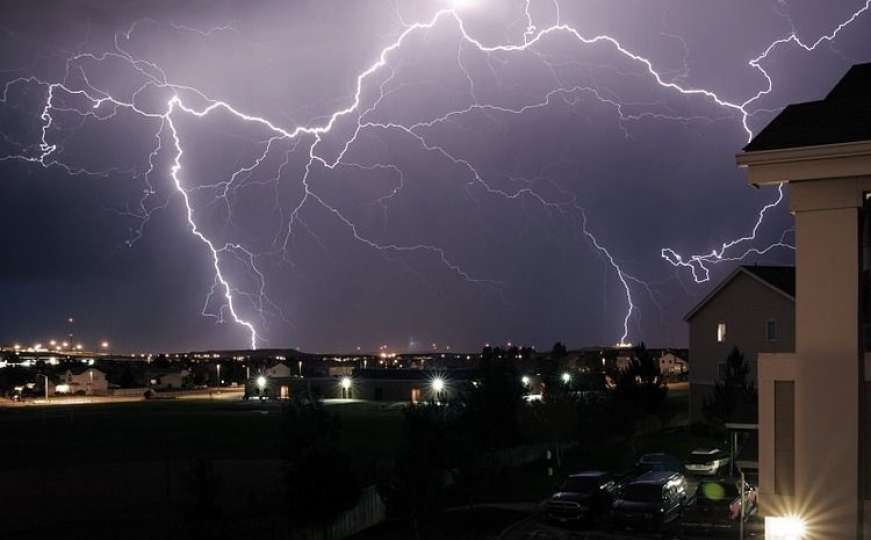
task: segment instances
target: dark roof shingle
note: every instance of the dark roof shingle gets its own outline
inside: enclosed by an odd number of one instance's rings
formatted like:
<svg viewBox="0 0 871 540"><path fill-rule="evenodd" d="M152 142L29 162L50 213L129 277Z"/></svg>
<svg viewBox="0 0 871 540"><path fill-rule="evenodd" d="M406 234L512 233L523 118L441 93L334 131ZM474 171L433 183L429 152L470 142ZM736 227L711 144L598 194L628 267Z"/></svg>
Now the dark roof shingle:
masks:
<svg viewBox="0 0 871 540"><path fill-rule="evenodd" d="M828 94L825 99L818 101L789 105L743 148L747 152L854 142L871 140L871 63L854 65Z"/></svg>

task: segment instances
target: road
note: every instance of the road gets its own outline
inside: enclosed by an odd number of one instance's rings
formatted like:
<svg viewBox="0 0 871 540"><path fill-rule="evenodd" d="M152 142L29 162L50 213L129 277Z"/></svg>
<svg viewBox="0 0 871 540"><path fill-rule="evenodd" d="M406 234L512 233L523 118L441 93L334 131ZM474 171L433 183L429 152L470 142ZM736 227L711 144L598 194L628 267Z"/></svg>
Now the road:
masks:
<svg viewBox="0 0 871 540"><path fill-rule="evenodd" d="M146 401L144 395L120 396L54 396L48 399L42 398L30 400L16 401L0 398L0 407L6 407L15 408L20 407L107 404L137 402ZM217 399L226 400L241 399L244 391L243 387L231 388L224 387L197 390L161 392L158 399L203 400L210 400Z"/></svg>
<svg viewBox="0 0 871 540"><path fill-rule="evenodd" d="M534 514L504 530L499 540L635 540L639 539L664 540L712 540L712 538L738 538L737 530L713 534L709 531L700 531L689 534L683 533L679 525L675 525L668 531L661 533L652 533L641 531L602 531L582 528L570 529L563 528L546 523L538 514ZM745 538L759 540L765 535L758 529L746 532Z"/></svg>

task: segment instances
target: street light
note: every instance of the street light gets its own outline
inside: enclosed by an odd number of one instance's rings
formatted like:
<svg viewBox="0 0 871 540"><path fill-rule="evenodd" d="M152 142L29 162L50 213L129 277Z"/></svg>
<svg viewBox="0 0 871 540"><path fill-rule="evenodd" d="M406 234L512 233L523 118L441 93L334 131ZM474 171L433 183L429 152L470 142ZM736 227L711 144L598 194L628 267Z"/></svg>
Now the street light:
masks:
<svg viewBox="0 0 871 540"><path fill-rule="evenodd" d="M258 387L261 391L265 388L267 382L265 377L261 375L257 377L256 383Z"/></svg>
<svg viewBox="0 0 871 540"><path fill-rule="evenodd" d="M342 397L346 399L350 398L350 390L352 385L352 381L350 377L345 376L341 378L340 384L342 391Z"/></svg>
<svg viewBox="0 0 871 540"><path fill-rule="evenodd" d="M523 385L524 387L528 387L530 383L530 377L525 375L521 377L522 386Z"/></svg>
<svg viewBox="0 0 871 540"><path fill-rule="evenodd" d="M109 342L104 340L105 341L102 341L100 345L103 350L104 348L104 350L109 348Z"/></svg>
<svg viewBox="0 0 871 540"><path fill-rule="evenodd" d="M570 383L572 378L571 374L567 372L563 372L561 376L561 379L564 384L568 384Z"/></svg>
<svg viewBox="0 0 871 540"><path fill-rule="evenodd" d="M431 386L433 391L436 402L440 401L441 394L445 388L445 382L443 378L439 377L435 377L431 382Z"/></svg>

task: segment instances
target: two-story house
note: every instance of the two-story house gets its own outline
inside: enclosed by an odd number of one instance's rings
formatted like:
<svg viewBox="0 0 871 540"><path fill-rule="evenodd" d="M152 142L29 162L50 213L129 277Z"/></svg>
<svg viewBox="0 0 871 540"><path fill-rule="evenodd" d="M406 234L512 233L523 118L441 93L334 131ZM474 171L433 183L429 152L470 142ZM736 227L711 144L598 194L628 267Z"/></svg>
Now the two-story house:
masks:
<svg viewBox="0 0 871 540"><path fill-rule="evenodd" d="M689 341L689 355L690 417L692 421L702 420L705 400L709 398L715 385L724 378L726 358L735 346L741 351L750 368L750 379L756 381L758 353L792 352L795 348L795 268L786 266L739 266L717 286L684 317L690 326Z"/></svg>

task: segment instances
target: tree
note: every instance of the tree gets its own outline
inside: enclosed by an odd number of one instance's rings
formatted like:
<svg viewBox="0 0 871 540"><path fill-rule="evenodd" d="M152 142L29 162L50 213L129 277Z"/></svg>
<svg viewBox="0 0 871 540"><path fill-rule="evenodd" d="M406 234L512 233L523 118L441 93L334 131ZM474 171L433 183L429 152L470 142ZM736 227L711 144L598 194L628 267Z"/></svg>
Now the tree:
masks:
<svg viewBox="0 0 871 540"><path fill-rule="evenodd" d="M615 382L614 389L616 398L632 406L643 414L654 414L659 413L667 394L667 387L661 374L659 364L642 343L636 348L628 366L613 373L612 378Z"/></svg>
<svg viewBox="0 0 871 540"><path fill-rule="evenodd" d="M514 361L517 353L507 354L497 348L483 354L476 380L461 393L460 402L462 406L461 421L468 435L479 440L484 451L507 447L516 443L519 437L520 412L524 404L524 389Z"/></svg>
<svg viewBox="0 0 871 540"><path fill-rule="evenodd" d="M392 512L409 519L414 532L414 537L419 539L428 522L436 517L444 506L446 476L456 462L454 458L457 448L451 445L457 438L455 405L413 404L403 410L403 430L401 442L396 455L395 467L385 491L386 501Z"/></svg>
<svg viewBox="0 0 871 540"><path fill-rule="evenodd" d="M713 392L705 401L703 409L706 417L711 421L718 424L729 422L756 422L758 417L758 410L757 391L753 382L749 377L750 367L739 349L735 346L726 359L724 377L715 384Z"/></svg>
<svg viewBox="0 0 871 540"><path fill-rule="evenodd" d="M294 399L284 406L282 412L282 456L285 461L287 470L286 479L289 513L293 529L313 525L321 527L324 532L332 519L355 504L359 498L360 488L351 457L339 449L338 442L339 423L336 416L328 412L320 402L309 397L304 399Z"/></svg>

